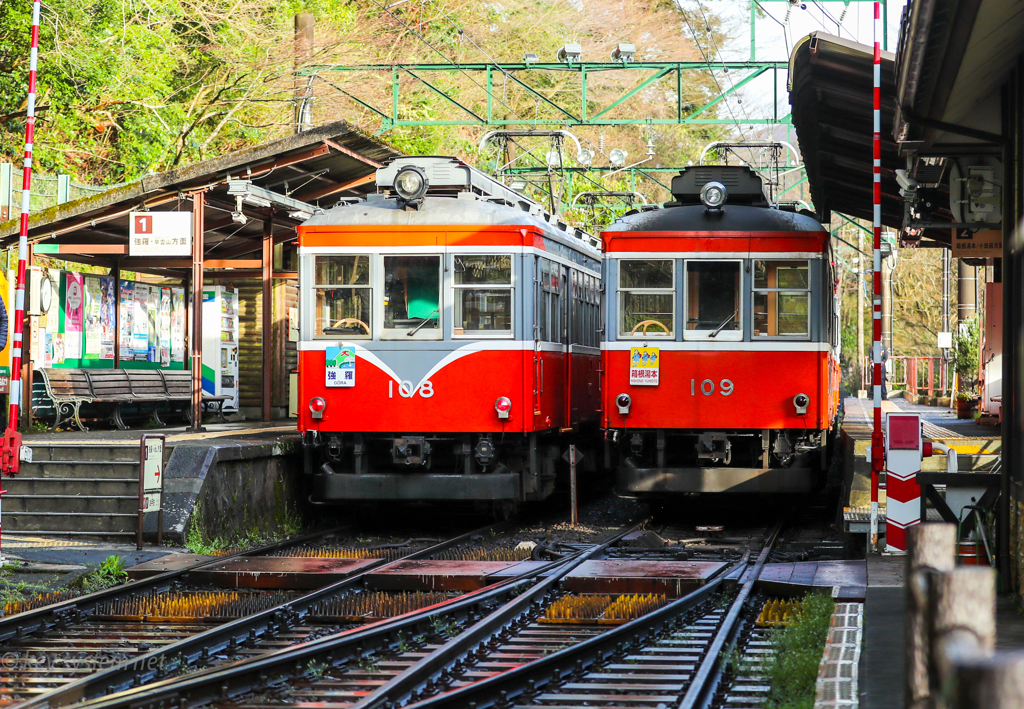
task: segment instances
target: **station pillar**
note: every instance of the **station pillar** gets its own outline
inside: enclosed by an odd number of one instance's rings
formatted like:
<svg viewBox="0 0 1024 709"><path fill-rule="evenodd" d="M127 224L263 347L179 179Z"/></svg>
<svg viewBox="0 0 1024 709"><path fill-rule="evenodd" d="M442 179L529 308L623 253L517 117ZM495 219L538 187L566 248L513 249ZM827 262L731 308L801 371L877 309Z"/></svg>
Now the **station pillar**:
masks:
<svg viewBox="0 0 1024 709"><path fill-rule="evenodd" d="M921 490L916 478L922 467L923 447L920 415L889 413L886 420L885 453L886 481L886 552L891 553L905 553L907 548L907 529L920 523L920 502Z"/></svg>

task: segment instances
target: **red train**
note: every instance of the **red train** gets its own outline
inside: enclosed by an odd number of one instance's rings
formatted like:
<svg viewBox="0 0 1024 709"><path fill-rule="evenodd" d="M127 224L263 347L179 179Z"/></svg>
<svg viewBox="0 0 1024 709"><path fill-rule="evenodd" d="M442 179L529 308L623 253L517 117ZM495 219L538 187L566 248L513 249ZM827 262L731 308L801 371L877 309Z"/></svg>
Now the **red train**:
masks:
<svg viewBox="0 0 1024 709"><path fill-rule="evenodd" d="M566 466L561 457L571 442L583 450L592 473L601 460L616 473L618 490L627 495L741 491L796 492L819 483L838 406L837 322L828 235L813 218L767 206L756 173L737 167L690 168L672 181L676 202L628 215L604 232L604 256L596 239L558 222L537 205L454 158L400 158L377 172L378 194L316 215L299 228L301 307L298 422L313 501L458 500L510 504L549 497Z"/></svg>
<svg viewBox="0 0 1024 709"><path fill-rule="evenodd" d="M829 235L812 216L768 206L758 174L743 165L687 168L671 182L674 201L660 208L630 213L603 232L607 293L602 375L607 464L616 468L616 489L624 495L647 496L671 493L806 492L821 482L839 411L839 319Z"/></svg>
<svg viewBox="0 0 1024 709"><path fill-rule="evenodd" d="M539 206L456 159L402 158L379 170L376 183L384 192L311 218L298 230L302 311L299 370L300 426L314 500L456 500L509 502L544 499L553 492L561 454L569 441L592 445L598 440L600 341L601 256L595 239L548 216Z"/></svg>

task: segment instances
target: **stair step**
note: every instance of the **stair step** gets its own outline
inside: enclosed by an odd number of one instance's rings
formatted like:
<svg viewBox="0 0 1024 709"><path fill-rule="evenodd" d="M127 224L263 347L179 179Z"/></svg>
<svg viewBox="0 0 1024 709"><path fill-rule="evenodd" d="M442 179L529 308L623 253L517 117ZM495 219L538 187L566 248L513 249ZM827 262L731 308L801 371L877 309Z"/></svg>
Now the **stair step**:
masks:
<svg viewBox="0 0 1024 709"><path fill-rule="evenodd" d="M28 514L90 514L105 515L138 512L138 496L124 495L109 496L87 495L52 495L48 496L22 495L3 495L3 511L9 515L18 516Z"/></svg>
<svg viewBox="0 0 1024 709"><path fill-rule="evenodd" d="M137 526L137 513L93 513L71 512L36 512L32 511L5 515L5 531L39 534L43 528L57 529L60 534L74 533L79 534L101 534L127 532L134 532Z"/></svg>
<svg viewBox="0 0 1024 709"><path fill-rule="evenodd" d="M113 495L138 496L138 479L90 478L23 478L19 476L4 481L3 484L7 492L13 495L40 496L67 495Z"/></svg>
<svg viewBox="0 0 1024 709"><path fill-rule="evenodd" d="M135 443L129 445L49 444L45 443L27 442L26 445L32 449L34 462L45 461L87 460L133 462L137 464L139 459L139 445Z"/></svg>
<svg viewBox="0 0 1024 709"><path fill-rule="evenodd" d="M23 463L18 477L31 478L83 478L138 479L139 469L139 463L126 461L94 461L82 462L42 461L44 462Z"/></svg>

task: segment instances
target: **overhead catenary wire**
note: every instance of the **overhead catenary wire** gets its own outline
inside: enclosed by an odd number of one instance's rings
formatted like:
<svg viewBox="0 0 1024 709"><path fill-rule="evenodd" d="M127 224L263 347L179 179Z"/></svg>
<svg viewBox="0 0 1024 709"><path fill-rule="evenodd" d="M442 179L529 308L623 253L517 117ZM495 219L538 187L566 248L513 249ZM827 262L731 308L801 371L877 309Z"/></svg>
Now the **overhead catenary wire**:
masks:
<svg viewBox="0 0 1024 709"><path fill-rule="evenodd" d="M697 6L705 23L706 28L715 52L720 60L724 63L725 59L723 53L718 45L704 9L700 0L696 0ZM740 107L745 119L749 122L750 118L742 101L741 97L737 97ZM725 72L733 91L736 92L736 85L730 73L726 68Z"/></svg>

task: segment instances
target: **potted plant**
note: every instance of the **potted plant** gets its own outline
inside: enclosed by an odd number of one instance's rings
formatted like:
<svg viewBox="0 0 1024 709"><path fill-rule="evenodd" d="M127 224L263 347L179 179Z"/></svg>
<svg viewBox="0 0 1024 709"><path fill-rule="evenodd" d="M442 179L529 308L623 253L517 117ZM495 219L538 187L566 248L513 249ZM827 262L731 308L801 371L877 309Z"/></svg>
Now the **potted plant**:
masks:
<svg viewBox="0 0 1024 709"><path fill-rule="evenodd" d="M960 322L954 338L953 349L953 362L958 381L958 392L956 396L957 416L961 419L967 419L972 418L974 410L979 400L977 392L979 365L979 324L976 316Z"/></svg>

